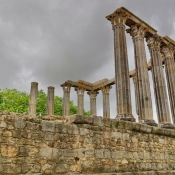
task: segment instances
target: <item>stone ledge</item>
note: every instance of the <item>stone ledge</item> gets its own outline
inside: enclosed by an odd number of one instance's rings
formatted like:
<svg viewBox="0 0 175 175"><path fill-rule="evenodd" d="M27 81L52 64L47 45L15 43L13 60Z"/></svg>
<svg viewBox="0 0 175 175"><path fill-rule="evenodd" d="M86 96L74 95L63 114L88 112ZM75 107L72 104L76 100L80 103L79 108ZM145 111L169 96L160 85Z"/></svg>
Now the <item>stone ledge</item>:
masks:
<svg viewBox="0 0 175 175"><path fill-rule="evenodd" d="M69 124L73 123L74 124L87 124L96 126L101 127L107 127L115 129L122 129L134 131L144 133L148 133L152 134L163 135L173 137L175 137L175 130L171 129L167 129L158 127L151 126L144 124L134 122L130 122L121 120L113 119L103 118L99 116L89 116L75 115L71 115L73 116L68 116L67 119Z"/></svg>

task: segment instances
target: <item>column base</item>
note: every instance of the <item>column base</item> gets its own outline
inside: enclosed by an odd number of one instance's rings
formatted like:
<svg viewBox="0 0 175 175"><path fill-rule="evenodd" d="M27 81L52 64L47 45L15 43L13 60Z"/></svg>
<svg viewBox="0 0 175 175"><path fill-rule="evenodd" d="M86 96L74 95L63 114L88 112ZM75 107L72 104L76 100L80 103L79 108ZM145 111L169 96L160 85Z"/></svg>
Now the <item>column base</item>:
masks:
<svg viewBox="0 0 175 175"><path fill-rule="evenodd" d="M174 127L173 124L169 123L162 123L158 125L162 128L171 129L175 129L175 125Z"/></svg>
<svg viewBox="0 0 175 175"><path fill-rule="evenodd" d="M117 120L121 120L128 121L135 122L136 120L133 116L132 114L118 114L116 117Z"/></svg>
<svg viewBox="0 0 175 175"><path fill-rule="evenodd" d="M153 126L158 126L158 125L154 120L150 120L146 119L144 120L140 120L140 122L139 123L148 125Z"/></svg>

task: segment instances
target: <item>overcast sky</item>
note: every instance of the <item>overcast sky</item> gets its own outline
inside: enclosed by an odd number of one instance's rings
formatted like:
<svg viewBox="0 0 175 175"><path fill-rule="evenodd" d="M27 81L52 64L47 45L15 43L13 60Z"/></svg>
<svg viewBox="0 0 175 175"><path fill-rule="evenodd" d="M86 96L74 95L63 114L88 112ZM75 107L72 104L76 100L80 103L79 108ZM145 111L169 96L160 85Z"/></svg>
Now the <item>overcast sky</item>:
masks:
<svg viewBox="0 0 175 175"><path fill-rule="evenodd" d="M56 95L63 96L62 88L59 85L68 80L76 81L81 79L92 83L101 79L106 78L110 79L115 77L114 66L113 34L111 24L105 17L113 12L121 6L125 7L157 30L159 35L163 36L167 35L175 40L175 17L174 13L175 5L175 0L85 0L7 0L0 0L0 58L1 62L0 67L0 88L15 88L29 93L30 89L30 82L35 81L39 83L39 89L46 91L48 86L54 86ZM127 39L128 54L129 60L129 66L130 70L134 69L134 64L133 45L130 35L126 33ZM110 96L111 110L111 117L114 118L116 114L116 107L115 86L113 86ZM100 92L97 98L97 114L102 116L102 94ZM135 111L135 104L133 84L131 79L132 104L134 117L137 118ZM89 110L89 97L85 92L85 109ZM73 88L71 90L71 99L76 103L76 94ZM154 116L156 120L156 113L154 95L152 90ZM150 56L146 45L147 60L149 60ZM152 86L152 76L149 72L151 88L153 90Z"/></svg>

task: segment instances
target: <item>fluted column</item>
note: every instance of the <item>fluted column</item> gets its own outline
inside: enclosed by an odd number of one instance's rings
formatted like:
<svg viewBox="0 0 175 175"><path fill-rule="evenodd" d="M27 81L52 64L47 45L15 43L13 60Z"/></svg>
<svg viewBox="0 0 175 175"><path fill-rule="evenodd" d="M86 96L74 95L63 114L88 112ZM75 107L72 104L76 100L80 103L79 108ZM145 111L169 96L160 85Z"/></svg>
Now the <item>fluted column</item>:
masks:
<svg viewBox="0 0 175 175"><path fill-rule="evenodd" d="M135 102L136 108L136 112L138 116L138 120L140 121L139 114L138 102L138 98L137 87L137 83L136 85L137 79L135 74L132 78L134 84L135 94Z"/></svg>
<svg viewBox="0 0 175 175"><path fill-rule="evenodd" d="M109 96L109 92L112 87L113 86L106 86L101 89L102 90L103 98L103 117L106 118L110 118L110 105Z"/></svg>
<svg viewBox="0 0 175 175"><path fill-rule="evenodd" d="M96 97L99 92L95 91L90 91L86 93L90 96L90 114L93 115L97 115L96 110Z"/></svg>
<svg viewBox="0 0 175 175"><path fill-rule="evenodd" d="M153 117L152 103L150 86L148 72L147 66L147 62L145 48L144 42L145 30L142 26L134 25L129 29L127 29L127 31L132 37L134 46L135 62L135 66L137 81L136 85L137 85L138 100L139 114L140 122L143 123L150 125L157 125L154 120Z"/></svg>
<svg viewBox="0 0 175 175"><path fill-rule="evenodd" d="M165 46L162 48L162 52L164 56L165 69L167 81L168 90L169 94L169 98L170 102L172 117L174 126L175 124L175 69L174 54L174 50L172 49L174 49L171 45L169 46Z"/></svg>
<svg viewBox="0 0 175 175"><path fill-rule="evenodd" d="M36 106L37 102L38 88L38 83L36 82L32 82L31 85L30 95L29 102L29 109L28 114L31 115L36 116Z"/></svg>
<svg viewBox="0 0 175 175"><path fill-rule="evenodd" d="M152 74L154 87L154 91L156 104L157 113L158 121L160 127L169 128L173 128L173 125L171 124L169 108L168 103L168 99L166 89L165 79L164 76L162 64L162 59L160 51L161 37L160 37L156 35L152 37L149 37L147 40L148 46L150 53L151 57L151 61L152 69L151 68Z"/></svg>
<svg viewBox="0 0 175 175"><path fill-rule="evenodd" d="M47 100L47 112L46 110L47 115L52 116L50 115L54 115L54 90L55 88L51 86L48 87Z"/></svg>
<svg viewBox="0 0 175 175"><path fill-rule="evenodd" d="M76 86L75 91L77 91L77 114L82 115L84 114L84 93L85 89L78 87L77 88Z"/></svg>
<svg viewBox="0 0 175 175"><path fill-rule="evenodd" d="M67 84L62 86L64 94L63 97L63 116L69 116L70 114L70 93L71 85Z"/></svg>
<svg viewBox="0 0 175 175"><path fill-rule="evenodd" d="M111 21L113 29L114 35L114 45L115 65L115 71L116 89L117 109L117 114L116 118L122 120L124 120L135 121L135 120L132 114L131 98L130 89L129 71L128 60L127 49L125 31L125 23L127 18L127 14L121 11L119 11L114 14L108 16L107 19Z"/></svg>

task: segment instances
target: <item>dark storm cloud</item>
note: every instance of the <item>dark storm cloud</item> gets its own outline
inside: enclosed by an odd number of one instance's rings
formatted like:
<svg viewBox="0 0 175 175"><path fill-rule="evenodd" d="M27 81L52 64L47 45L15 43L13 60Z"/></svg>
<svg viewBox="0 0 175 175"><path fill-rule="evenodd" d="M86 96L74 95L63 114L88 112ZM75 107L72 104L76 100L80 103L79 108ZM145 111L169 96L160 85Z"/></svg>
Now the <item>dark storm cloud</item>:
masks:
<svg viewBox="0 0 175 175"><path fill-rule="evenodd" d="M62 96L62 90L60 84L69 79L74 81L81 79L92 82L105 78L114 78L113 34L110 22L105 19L105 17L121 6L125 6L129 10L138 16L157 30L159 34L172 36L173 32L173 22L175 22L173 12L175 5L174 0L170 0L166 1L162 0L131 0L98 0L94 1L82 0L48 0L50 1L42 0L0 0L0 57L1 61L0 68L0 87L16 88L23 90L29 91L31 81L35 81L39 82L39 87L45 90L48 86L52 85L56 87L56 93ZM134 61L132 39L127 33L128 56L130 63L130 69L134 69ZM115 112L115 87L113 87L111 98L111 104L114 116ZM101 113L102 107L101 103L102 99L100 94L97 100L99 104L98 108ZM70 97L76 101L76 94L73 89ZM89 106L89 99L86 95L85 100L86 107ZM149 57L148 52L147 57Z"/></svg>

